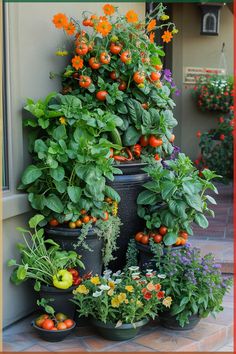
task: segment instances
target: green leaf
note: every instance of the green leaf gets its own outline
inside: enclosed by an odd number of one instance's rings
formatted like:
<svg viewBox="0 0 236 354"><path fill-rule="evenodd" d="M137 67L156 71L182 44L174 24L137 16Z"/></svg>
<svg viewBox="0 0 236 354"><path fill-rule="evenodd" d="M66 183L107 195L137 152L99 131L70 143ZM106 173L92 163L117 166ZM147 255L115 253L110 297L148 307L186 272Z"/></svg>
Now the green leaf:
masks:
<svg viewBox="0 0 236 354"><path fill-rule="evenodd" d="M37 280L36 279L34 286L34 290L38 292L39 290L40 292L41 287L41 283Z"/></svg>
<svg viewBox="0 0 236 354"><path fill-rule="evenodd" d="M53 211L57 213L62 213L63 211L63 205L60 199L54 194L50 194L46 199L45 203L48 208Z"/></svg>
<svg viewBox="0 0 236 354"><path fill-rule="evenodd" d="M152 204L157 200L157 196L156 193L148 190L144 190L146 191L143 191L138 195L137 202L139 205L145 205Z"/></svg>
<svg viewBox="0 0 236 354"><path fill-rule="evenodd" d="M81 197L82 191L80 187L74 186L68 186L67 189L68 194L72 202L77 203L79 202Z"/></svg>
<svg viewBox="0 0 236 354"><path fill-rule="evenodd" d="M185 198L189 206L190 206L196 210L200 212L202 211L202 200L200 196L198 195L185 195Z"/></svg>
<svg viewBox="0 0 236 354"><path fill-rule="evenodd" d="M161 184L161 191L162 197L164 200L168 199L174 194L177 189L176 185L172 182L166 181Z"/></svg>
<svg viewBox="0 0 236 354"><path fill-rule="evenodd" d="M208 221L204 215L200 213L199 213L195 215L194 220L199 226L203 228L207 228L209 224Z"/></svg>
<svg viewBox="0 0 236 354"><path fill-rule="evenodd" d="M131 126L129 126L127 130L124 133L122 139L123 145L128 146L135 145L137 143L141 136L141 132L136 129L135 127Z"/></svg>
<svg viewBox="0 0 236 354"><path fill-rule="evenodd" d="M7 265L8 267L15 266L17 264L15 259L10 259L9 261L8 259Z"/></svg>
<svg viewBox="0 0 236 354"><path fill-rule="evenodd" d="M25 170L22 176L21 180L23 184L27 185L34 182L35 181L42 175L42 172L37 166L33 165L29 165Z"/></svg>
<svg viewBox="0 0 236 354"><path fill-rule="evenodd" d="M29 220L29 224L30 228L35 228L41 221L45 219L45 217L43 215L37 214Z"/></svg>
<svg viewBox="0 0 236 354"><path fill-rule="evenodd" d="M180 303L180 306L186 305L189 301L189 297L183 297Z"/></svg>
<svg viewBox="0 0 236 354"><path fill-rule="evenodd" d="M215 199L212 197L208 195L205 196L207 200L211 203L215 205L217 204Z"/></svg>
<svg viewBox="0 0 236 354"><path fill-rule="evenodd" d="M180 313L185 309L185 305L179 306L179 304L175 304L171 307L171 311L170 311L172 316L174 316Z"/></svg>
<svg viewBox="0 0 236 354"><path fill-rule="evenodd" d="M164 244L168 246L175 244L178 236L175 234L177 233L169 232L164 236L163 240Z"/></svg>
<svg viewBox="0 0 236 354"><path fill-rule="evenodd" d="M119 203L120 201L120 195L111 187L107 185L105 187L105 195L110 198Z"/></svg>
<svg viewBox="0 0 236 354"><path fill-rule="evenodd" d="M54 139L58 141L61 139L62 139L66 138L67 134L66 136L66 129L64 125L60 125L60 126L53 130L53 134L52 134Z"/></svg>
<svg viewBox="0 0 236 354"><path fill-rule="evenodd" d="M25 266L21 265L17 270L17 275L18 279L22 281L23 280L26 278L27 273L26 264Z"/></svg>
<svg viewBox="0 0 236 354"><path fill-rule="evenodd" d="M59 182L63 180L65 175L65 172L63 167L60 166L55 169L50 169L50 174L53 179Z"/></svg>

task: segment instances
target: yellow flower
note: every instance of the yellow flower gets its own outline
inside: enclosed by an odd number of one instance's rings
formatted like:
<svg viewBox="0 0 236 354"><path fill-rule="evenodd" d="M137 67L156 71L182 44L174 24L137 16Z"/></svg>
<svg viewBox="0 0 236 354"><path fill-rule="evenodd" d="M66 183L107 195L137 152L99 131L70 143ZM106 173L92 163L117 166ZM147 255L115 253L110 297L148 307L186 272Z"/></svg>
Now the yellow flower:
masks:
<svg viewBox="0 0 236 354"><path fill-rule="evenodd" d="M125 304L128 304L129 302L129 300L127 299L125 299Z"/></svg>
<svg viewBox="0 0 236 354"><path fill-rule="evenodd" d="M110 296L112 296L114 292L114 289L109 289L111 290L108 290L107 294Z"/></svg>
<svg viewBox="0 0 236 354"><path fill-rule="evenodd" d="M108 281L108 287L109 285L111 289L114 289L115 287L115 283L112 281Z"/></svg>
<svg viewBox="0 0 236 354"><path fill-rule="evenodd" d="M163 15L159 18L164 21L169 19L169 16L164 14L165 15Z"/></svg>
<svg viewBox="0 0 236 354"><path fill-rule="evenodd" d="M120 293L117 297L120 303L124 302L126 299L126 294L124 293Z"/></svg>
<svg viewBox="0 0 236 354"><path fill-rule="evenodd" d="M58 52L57 50L55 54L58 56L64 56L68 55L68 51L64 50L58 50Z"/></svg>
<svg viewBox="0 0 236 354"><path fill-rule="evenodd" d="M114 201L112 204L112 214L113 216L117 216L118 210L118 203Z"/></svg>
<svg viewBox="0 0 236 354"><path fill-rule="evenodd" d="M100 280L98 276L93 276L95 277L91 277L90 282L91 280L91 283L95 285L99 285L100 284Z"/></svg>
<svg viewBox="0 0 236 354"><path fill-rule="evenodd" d="M164 298L163 302L162 302L164 306L169 307L170 307L172 302L172 298L169 296L165 298Z"/></svg>
<svg viewBox="0 0 236 354"><path fill-rule="evenodd" d="M125 285L125 290L127 290L129 292L133 292L134 290L133 286L131 285L127 285L126 287Z"/></svg>
<svg viewBox="0 0 236 354"><path fill-rule="evenodd" d="M75 291L76 293L85 294L85 295L89 293L89 289L87 289L85 285L79 285L78 289L77 287Z"/></svg>
<svg viewBox="0 0 236 354"><path fill-rule="evenodd" d="M151 291L155 290L155 287L153 283L151 282L149 283L148 283L146 287L147 289L147 290Z"/></svg>
<svg viewBox="0 0 236 354"><path fill-rule="evenodd" d="M174 28L172 31L172 34L177 34L179 32L178 29Z"/></svg>
<svg viewBox="0 0 236 354"><path fill-rule="evenodd" d="M115 298L112 298L111 303L112 307L117 308L120 306L120 302L117 296L113 297Z"/></svg>
<svg viewBox="0 0 236 354"><path fill-rule="evenodd" d="M60 119L59 117L59 120L62 125L66 125L67 123L66 122L66 118L65 117L61 117Z"/></svg>

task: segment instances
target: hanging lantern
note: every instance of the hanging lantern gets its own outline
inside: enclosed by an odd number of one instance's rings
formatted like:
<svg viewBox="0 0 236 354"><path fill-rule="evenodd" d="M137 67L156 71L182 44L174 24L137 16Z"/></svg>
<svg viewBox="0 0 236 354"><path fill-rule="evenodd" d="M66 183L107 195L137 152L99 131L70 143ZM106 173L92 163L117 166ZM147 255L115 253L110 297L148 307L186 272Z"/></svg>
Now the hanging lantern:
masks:
<svg viewBox="0 0 236 354"><path fill-rule="evenodd" d="M202 13L201 22L201 35L218 35L219 33L220 13L220 9L222 5L218 4L210 4L212 5L206 4L202 4L200 5Z"/></svg>

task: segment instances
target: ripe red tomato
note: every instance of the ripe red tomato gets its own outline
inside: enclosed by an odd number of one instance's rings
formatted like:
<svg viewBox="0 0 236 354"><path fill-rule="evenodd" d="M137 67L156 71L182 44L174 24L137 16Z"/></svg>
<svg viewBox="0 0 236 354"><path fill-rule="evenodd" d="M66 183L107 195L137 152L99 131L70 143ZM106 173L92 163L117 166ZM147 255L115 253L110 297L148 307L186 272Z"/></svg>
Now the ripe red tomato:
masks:
<svg viewBox="0 0 236 354"><path fill-rule="evenodd" d="M160 158L159 154L155 154L154 157L155 160L158 161L160 160Z"/></svg>
<svg viewBox="0 0 236 354"><path fill-rule="evenodd" d="M153 67L157 70L161 70L163 66L161 65L153 65Z"/></svg>
<svg viewBox="0 0 236 354"><path fill-rule="evenodd" d="M118 87L119 90L124 91L126 90L127 86L126 82L125 81L121 81L120 85Z"/></svg>
<svg viewBox="0 0 236 354"><path fill-rule="evenodd" d="M109 215L107 211L105 211L104 214L104 218L102 218L103 221L107 221L109 219Z"/></svg>
<svg viewBox="0 0 236 354"><path fill-rule="evenodd" d="M133 80L138 84L140 84L144 82L145 80L145 74L140 72L135 72L133 76Z"/></svg>
<svg viewBox="0 0 236 354"><path fill-rule="evenodd" d="M148 103L142 103L141 105L146 111L148 108Z"/></svg>
<svg viewBox="0 0 236 354"><path fill-rule="evenodd" d="M98 91L96 94L96 98L101 101L105 101L106 99L106 97L108 93L107 91Z"/></svg>
<svg viewBox="0 0 236 354"><path fill-rule="evenodd" d="M50 226L54 226L54 227L59 225L59 222L55 219L53 219L49 221Z"/></svg>
<svg viewBox="0 0 236 354"><path fill-rule="evenodd" d="M40 316L35 320L35 324L39 327L42 327L43 322L48 318L49 318L49 315L45 314L44 314Z"/></svg>
<svg viewBox="0 0 236 354"><path fill-rule="evenodd" d="M163 239L162 235L156 234L154 238L153 238L155 243L159 243L162 242L162 237Z"/></svg>
<svg viewBox="0 0 236 354"><path fill-rule="evenodd" d="M71 273L73 277L78 277L79 274L77 270L73 268L71 269L66 269L69 270L67 271Z"/></svg>
<svg viewBox="0 0 236 354"><path fill-rule="evenodd" d="M135 235L135 239L137 242L141 242L142 237L144 236L143 232L139 232Z"/></svg>
<svg viewBox="0 0 236 354"><path fill-rule="evenodd" d="M78 44L76 48L76 53L81 56L83 56L87 54L88 52L88 48L87 44L83 43L85 42L82 42L78 43Z"/></svg>
<svg viewBox="0 0 236 354"><path fill-rule="evenodd" d="M42 327L43 329L47 330L51 330L54 326L54 322L50 319L47 319L43 322Z"/></svg>
<svg viewBox="0 0 236 354"><path fill-rule="evenodd" d="M70 319L66 319L64 322L64 324L65 324L67 328L71 328L74 324L74 321Z"/></svg>
<svg viewBox="0 0 236 354"><path fill-rule="evenodd" d="M88 76L81 75L79 78L80 81L79 82L80 87L84 88L88 88L91 85L92 81L90 77Z"/></svg>
<svg viewBox="0 0 236 354"><path fill-rule="evenodd" d="M110 50L112 54L116 54L116 55L120 53L122 49L122 46L116 44L112 42L110 46Z"/></svg>
<svg viewBox="0 0 236 354"><path fill-rule="evenodd" d="M59 322L57 326L57 329L60 330L64 330L68 328L65 323L66 322Z"/></svg>
<svg viewBox="0 0 236 354"><path fill-rule="evenodd" d="M185 239L186 241L188 238L188 233L185 231L181 230L179 233L179 236Z"/></svg>
<svg viewBox="0 0 236 354"><path fill-rule="evenodd" d="M101 63L105 64L109 64L111 59L110 55L106 52L102 52L100 55L100 59Z"/></svg>
<svg viewBox="0 0 236 354"><path fill-rule="evenodd" d="M148 145L149 143L149 138L147 136L143 135L140 139L140 143L142 147L144 147Z"/></svg>
<svg viewBox="0 0 236 354"><path fill-rule="evenodd" d="M89 64L92 69L96 70L100 68L101 66L101 65L98 60L94 57L91 57L89 60Z"/></svg>
<svg viewBox="0 0 236 354"><path fill-rule="evenodd" d="M54 330L54 331L58 329L55 327L54 327L50 330Z"/></svg>
<svg viewBox="0 0 236 354"><path fill-rule="evenodd" d="M173 143L175 139L175 135L173 134L172 134L170 139L168 140L172 143Z"/></svg>
<svg viewBox="0 0 236 354"><path fill-rule="evenodd" d="M81 215L84 215L88 212L84 209L82 209L80 212Z"/></svg>
<svg viewBox="0 0 236 354"><path fill-rule="evenodd" d="M117 73L114 71L112 71L109 75L112 80L114 80L118 79Z"/></svg>
<svg viewBox="0 0 236 354"><path fill-rule="evenodd" d="M143 235L141 241L142 244L148 244L149 242L149 236L147 235Z"/></svg>
<svg viewBox="0 0 236 354"><path fill-rule="evenodd" d="M187 241L187 240L181 237L181 245L185 245Z"/></svg>
<svg viewBox="0 0 236 354"><path fill-rule="evenodd" d="M158 147L162 145L163 143L162 139L158 138L157 138L153 135L151 135L149 139L149 145L153 147Z"/></svg>
<svg viewBox="0 0 236 354"><path fill-rule="evenodd" d="M82 220L84 224L85 223L88 223L90 221L90 217L87 215L88 216L84 216Z"/></svg>
<svg viewBox="0 0 236 354"><path fill-rule="evenodd" d="M130 64L132 59L131 54L129 51L125 51L121 53L120 59L123 63L128 64Z"/></svg>
<svg viewBox="0 0 236 354"><path fill-rule="evenodd" d="M91 26L91 22L92 23L90 19L87 18L83 20L82 24L85 26Z"/></svg>
<svg viewBox="0 0 236 354"><path fill-rule="evenodd" d="M160 79L161 75L159 72L152 72L150 76L151 80L154 81L158 81Z"/></svg>
<svg viewBox="0 0 236 354"><path fill-rule="evenodd" d="M167 233L168 230L167 227L166 227L162 225L159 229L159 233L163 236Z"/></svg>

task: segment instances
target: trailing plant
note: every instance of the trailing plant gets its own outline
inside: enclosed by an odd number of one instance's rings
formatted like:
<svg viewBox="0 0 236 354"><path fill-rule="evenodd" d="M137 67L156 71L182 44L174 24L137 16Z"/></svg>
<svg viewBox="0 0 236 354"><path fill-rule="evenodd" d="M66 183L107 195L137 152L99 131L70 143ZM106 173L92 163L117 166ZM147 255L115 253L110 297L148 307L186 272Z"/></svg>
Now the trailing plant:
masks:
<svg viewBox="0 0 236 354"><path fill-rule="evenodd" d="M162 283L166 290L166 295L172 294L173 302L169 311L171 316L175 316L181 327L189 323L190 316L197 315L203 318L210 314L214 315L223 310L222 304L224 295L229 291L232 285L232 279L222 276L220 268L221 266L215 262L212 252L201 258L200 250L196 248L192 248L188 246L178 251L170 252L165 255L156 265L160 272L167 275L163 280Z"/></svg>
<svg viewBox="0 0 236 354"><path fill-rule="evenodd" d="M164 165L160 162L156 162L144 168L144 171L147 172L151 180L143 185L145 189L139 194L137 201L138 205L138 215L146 221L145 235L141 232L135 236L136 241L148 244L150 236L157 243L163 242L167 246L175 244L179 246L180 242L185 245L188 235L194 234L190 225L194 222L202 228L207 228L208 226L206 215L214 216L214 212L209 207L209 203L216 204L215 199L207 194L208 189L212 190L216 193L218 193L217 189L212 182L213 179L219 176L208 169L202 170L202 177L200 177L198 171L193 165L190 159L181 152L176 159L165 161Z"/></svg>
<svg viewBox="0 0 236 354"><path fill-rule="evenodd" d="M81 258L75 251L62 251L59 245L50 239L46 240L43 238L44 230L38 228L39 223L45 218L41 215L36 215L28 221L30 228L33 228L33 232L20 227L16 228L22 233L24 242L23 244L16 244L20 254L20 259L19 263L14 259L8 260L8 266L14 267L13 274L12 272L11 280L14 284L18 285L27 280L31 279L35 281L34 288L38 292L40 289L42 284L44 285L53 286L66 289L73 285L73 277L70 271L71 268L78 267L85 268L80 258Z"/></svg>
<svg viewBox="0 0 236 354"><path fill-rule="evenodd" d="M165 292L162 286L162 280L150 270L146 275L142 275L139 271L139 267L131 267L124 273L119 272L113 273L108 270L104 272L103 277L95 276L88 280L83 281L79 287L73 291L74 295L74 303L76 304L79 316L90 316L105 323L113 323L118 327L123 324L131 324L149 317L154 318L162 307L170 307L172 300L170 296L165 297Z"/></svg>
<svg viewBox="0 0 236 354"><path fill-rule="evenodd" d="M233 178L233 130L234 128L233 113L232 110L229 116L221 116L218 121L218 125L217 128L208 131L201 134L200 139L199 145L201 150L201 153L195 161L195 163L201 174L202 169L209 168L215 171L223 177L222 182L226 183Z"/></svg>
<svg viewBox="0 0 236 354"><path fill-rule="evenodd" d="M126 264L124 268L124 272L128 271L129 267L133 266L137 266L138 264L138 251L136 247L135 242L133 239L130 239L127 250L126 255Z"/></svg>
<svg viewBox="0 0 236 354"><path fill-rule="evenodd" d="M215 111L228 112L233 105L233 78L229 76L228 77L218 76L206 76L208 77L202 76L204 77L199 77L193 89L193 96L196 98L198 107L203 111Z"/></svg>
<svg viewBox="0 0 236 354"><path fill-rule="evenodd" d="M114 151L114 160L123 162L134 158L139 159L142 154L151 154L163 157L170 155L173 149L172 144L175 138L171 131L178 124L171 111L175 105L171 95L176 89L169 69L162 70L161 57L165 55L162 47L154 44L155 30L165 30L162 36L163 42L170 42L174 34L178 32L174 24L167 21L170 17L164 13L166 8L160 3L151 14L146 17L145 21L140 21L137 14L132 10L123 15L119 14L118 9L112 5L107 4L103 7L104 15L99 17L85 10L82 22L60 13L53 16L53 22L56 28L63 29L66 34L70 36L70 43L67 49L56 51L57 55L68 55L68 64L60 76L62 80L62 94L70 94L79 98L84 106L91 112L99 108L119 116L122 121L110 134L110 138L113 143L123 147L123 149ZM89 27L89 31L84 31Z"/></svg>

